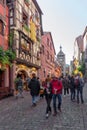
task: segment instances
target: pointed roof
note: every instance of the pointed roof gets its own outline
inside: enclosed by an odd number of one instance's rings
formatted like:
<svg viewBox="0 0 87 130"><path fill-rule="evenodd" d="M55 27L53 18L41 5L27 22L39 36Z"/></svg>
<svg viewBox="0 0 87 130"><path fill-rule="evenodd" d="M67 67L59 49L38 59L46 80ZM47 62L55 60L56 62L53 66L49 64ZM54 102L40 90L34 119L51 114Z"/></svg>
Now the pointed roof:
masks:
<svg viewBox="0 0 87 130"><path fill-rule="evenodd" d="M60 44L60 50L58 54L56 55L58 56L62 55L63 57L65 55L62 50L62 46Z"/></svg>

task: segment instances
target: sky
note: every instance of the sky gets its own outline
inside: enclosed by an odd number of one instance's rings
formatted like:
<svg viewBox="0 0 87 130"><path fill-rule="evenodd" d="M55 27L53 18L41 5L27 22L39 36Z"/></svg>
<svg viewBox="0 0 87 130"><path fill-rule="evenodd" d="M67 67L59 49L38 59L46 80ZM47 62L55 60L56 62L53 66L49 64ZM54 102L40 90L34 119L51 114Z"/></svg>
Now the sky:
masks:
<svg viewBox="0 0 87 130"><path fill-rule="evenodd" d="M64 53L66 57L66 63L69 64L71 63L69 62L73 59L74 49L74 42L76 38L77 37L83 34L86 26L87 26L87 0L37 0L38 3L43 13L42 18L43 31L47 31L51 32L55 48L56 52L56 56L60 50L60 45L62 46L62 50Z"/></svg>

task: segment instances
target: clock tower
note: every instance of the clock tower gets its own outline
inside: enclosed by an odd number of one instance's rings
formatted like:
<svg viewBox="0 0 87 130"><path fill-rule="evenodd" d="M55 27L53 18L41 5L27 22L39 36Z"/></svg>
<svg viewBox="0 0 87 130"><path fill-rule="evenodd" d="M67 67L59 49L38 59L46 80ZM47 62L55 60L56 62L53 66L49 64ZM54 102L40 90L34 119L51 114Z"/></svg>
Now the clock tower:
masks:
<svg viewBox="0 0 87 130"><path fill-rule="evenodd" d="M65 71L66 73L65 68L66 63L65 60L65 55L62 50L62 47L60 45L60 50L58 54L57 55L57 60L58 62L61 66L62 74L65 75Z"/></svg>

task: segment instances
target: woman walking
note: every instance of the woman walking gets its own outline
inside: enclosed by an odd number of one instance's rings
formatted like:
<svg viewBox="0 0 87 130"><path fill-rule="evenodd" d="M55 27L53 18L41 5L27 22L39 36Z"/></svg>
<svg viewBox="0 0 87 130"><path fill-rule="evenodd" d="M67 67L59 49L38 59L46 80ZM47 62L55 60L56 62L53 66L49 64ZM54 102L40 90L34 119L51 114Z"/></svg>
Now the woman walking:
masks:
<svg viewBox="0 0 87 130"><path fill-rule="evenodd" d="M51 80L49 76L50 75L48 75L45 81L45 83L44 88L45 86L44 93L47 105L46 110L46 118L50 117L49 116L50 113L51 115L51 106L50 106L52 98L52 90L50 84L50 80Z"/></svg>
<svg viewBox="0 0 87 130"><path fill-rule="evenodd" d="M54 113L53 116L56 116L57 115L57 109L61 112L61 104L62 104L62 88L63 88L61 80L58 79L55 75L52 76L53 79L52 79L52 81L51 81L52 94L53 94L53 110L54 110ZM56 104L56 100L58 99L58 105ZM57 105L57 106L56 106Z"/></svg>

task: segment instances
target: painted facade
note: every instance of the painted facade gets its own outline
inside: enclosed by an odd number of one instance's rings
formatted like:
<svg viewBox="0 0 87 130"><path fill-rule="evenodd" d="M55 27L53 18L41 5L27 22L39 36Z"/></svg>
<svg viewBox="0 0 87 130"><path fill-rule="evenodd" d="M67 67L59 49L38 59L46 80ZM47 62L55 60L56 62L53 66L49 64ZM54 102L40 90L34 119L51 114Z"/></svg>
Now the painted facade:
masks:
<svg viewBox="0 0 87 130"><path fill-rule="evenodd" d="M82 64L83 60L84 53L82 52L84 52L83 49L84 48L83 37L81 34L80 36L76 37L74 44L74 50L73 63L73 70L74 74L75 74L79 73L78 68L78 67Z"/></svg>
<svg viewBox="0 0 87 130"><path fill-rule="evenodd" d="M8 8L6 4L6 1L0 0L0 47L4 49L2 50L7 50L8 48L8 35L9 31L8 26L9 23L8 18ZM0 97L1 99L4 95L8 95L10 90L9 77L9 68L7 65L4 70L1 62L0 64Z"/></svg>
<svg viewBox="0 0 87 130"><path fill-rule="evenodd" d="M55 62L54 64L55 58L55 53L56 55L54 45L52 37L51 32L44 32L43 36L42 34L42 38L41 47L42 45L41 50L41 69L39 70L39 74L38 74L40 78L42 81L46 79L45 78L48 76L46 75L50 75L51 76L54 72L55 74Z"/></svg>
<svg viewBox="0 0 87 130"><path fill-rule="evenodd" d="M41 65L40 56L41 37L42 31L42 24L41 22L42 12L36 0L18 0L12 1L14 0L8 0L8 4L10 15L9 13L10 19L9 18L10 24L10 36L12 37L12 41L10 41L10 45L16 53L16 60L13 66L12 71L13 82L16 76L20 73L23 75L23 79L26 80L26 77L31 76L32 71L36 71L34 72L38 73L38 69L39 69ZM11 88L14 88L14 86L12 83L13 87Z"/></svg>

